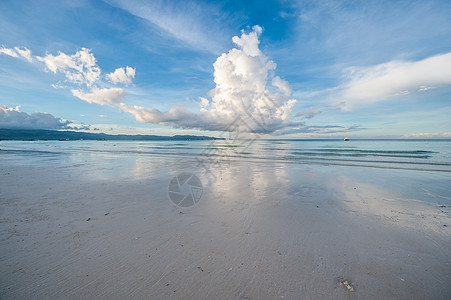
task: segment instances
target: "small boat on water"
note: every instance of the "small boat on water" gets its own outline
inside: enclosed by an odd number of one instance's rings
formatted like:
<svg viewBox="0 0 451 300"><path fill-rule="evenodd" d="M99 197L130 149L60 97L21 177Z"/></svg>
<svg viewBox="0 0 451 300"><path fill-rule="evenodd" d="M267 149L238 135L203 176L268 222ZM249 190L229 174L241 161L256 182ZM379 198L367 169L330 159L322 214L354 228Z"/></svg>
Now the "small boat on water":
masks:
<svg viewBox="0 0 451 300"><path fill-rule="evenodd" d="M344 140L345 141L349 141L349 138L345 137Z"/></svg>

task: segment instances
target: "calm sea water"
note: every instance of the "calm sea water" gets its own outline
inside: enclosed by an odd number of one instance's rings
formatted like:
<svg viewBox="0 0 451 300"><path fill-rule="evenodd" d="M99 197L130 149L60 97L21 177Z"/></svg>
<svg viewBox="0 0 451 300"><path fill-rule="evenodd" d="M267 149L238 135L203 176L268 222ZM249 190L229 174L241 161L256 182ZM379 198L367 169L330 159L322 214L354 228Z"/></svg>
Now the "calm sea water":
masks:
<svg viewBox="0 0 451 300"><path fill-rule="evenodd" d="M274 161L281 161L285 163L317 164L397 169L402 169L445 172L451 172L451 140L353 140L346 142L342 140L219 140L215 141L30 141L0 141L0 157L6 158L23 157L46 157L50 159L56 155L75 157L82 155L105 155L114 157L147 156L164 156L187 157L195 158L206 163L225 160Z"/></svg>

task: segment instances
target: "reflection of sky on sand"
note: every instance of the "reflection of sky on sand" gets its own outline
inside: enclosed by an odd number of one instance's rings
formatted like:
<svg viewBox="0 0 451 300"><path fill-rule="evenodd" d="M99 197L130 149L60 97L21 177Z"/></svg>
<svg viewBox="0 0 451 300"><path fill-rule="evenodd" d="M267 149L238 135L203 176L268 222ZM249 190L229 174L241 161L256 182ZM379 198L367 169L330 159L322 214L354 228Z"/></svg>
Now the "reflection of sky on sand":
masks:
<svg viewBox="0 0 451 300"><path fill-rule="evenodd" d="M379 221L436 235L444 235L451 236L447 227L451 220L449 205L445 205L441 208L440 201L436 203L430 193L420 192L412 192L412 188L407 191L401 189L395 190L391 190L386 187L355 180L353 178L341 175L330 182L330 186L342 195L342 201L339 202L343 205L347 212L369 218L373 218Z"/></svg>
<svg viewBox="0 0 451 300"><path fill-rule="evenodd" d="M232 160L230 161L224 161L219 164L210 165L208 171L204 173L201 178L208 183L208 187L214 195L218 196L221 202L242 203L248 205L252 205L266 200L267 197L275 197L271 200L277 201L277 198L282 198L286 187L289 181L287 177L286 164L256 163L249 163L244 160ZM277 191L279 196L274 196Z"/></svg>
<svg viewBox="0 0 451 300"><path fill-rule="evenodd" d="M354 215L401 228L408 228L418 231L450 236L447 227L451 223L449 207L449 190L446 183L448 174L439 172L433 185L428 181L428 177L413 171L389 171L375 169L355 168L351 170L345 167L309 166L302 166L285 163L250 162L243 159L230 161L220 164L210 165L209 172L201 176L201 181L209 183L204 185L212 199L201 200L212 202L207 206L215 213L259 205L274 206L283 203L291 205L302 214L304 208L320 208L324 214L339 215L344 218L350 218Z"/></svg>
<svg viewBox="0 0 451 300"><path fill-rule="evenodd" d="M122 179L123 180L160 180L166 178L171 172L170 167L170 163L166 157L158 158L159 157L139 156L134 155L118 159L118 157L106 155L97 155L94 159L90 160L91 163L90 168L94 168L96 170L88 174L85 175L92 180L98 180L102 181Z"/></svg>

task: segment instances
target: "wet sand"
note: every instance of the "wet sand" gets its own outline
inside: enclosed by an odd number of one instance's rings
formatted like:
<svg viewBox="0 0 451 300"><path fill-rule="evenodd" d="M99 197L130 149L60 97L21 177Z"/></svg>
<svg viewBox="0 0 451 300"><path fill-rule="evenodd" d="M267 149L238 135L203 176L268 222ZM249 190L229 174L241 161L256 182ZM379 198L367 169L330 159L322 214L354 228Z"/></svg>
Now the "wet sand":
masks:
<svg viewBox="0 0 451 300"><path fill-rule="evenodd" d="M85 156L48 154L39 156L22 157L16 156L0 160L0 270L0 299L69 299L92 298L115 299L133 298L176 299L449 299L451 295L451 204L448 173L282 163L235 161L210 166L207 174L195 159L179 157L98 155ZM178 208L168 200L168 184L173 177L182 172L196 173L203 185L203 195L194 207Z"/></svg>

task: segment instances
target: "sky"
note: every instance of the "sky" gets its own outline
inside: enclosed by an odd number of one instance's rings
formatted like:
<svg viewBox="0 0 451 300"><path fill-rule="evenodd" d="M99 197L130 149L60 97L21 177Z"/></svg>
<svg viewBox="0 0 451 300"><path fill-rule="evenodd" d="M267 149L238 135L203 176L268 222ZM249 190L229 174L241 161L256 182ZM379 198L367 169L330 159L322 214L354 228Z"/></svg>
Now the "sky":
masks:
<svg viewBox="0 0 451 300"><path fill-rule="evenodd" d="M70 130L116 134L146 134L167 135L186 134L220 136L229 131L274 138L451 138L451 2L447 0L409 1L219 1L155 1L133 0L78 1L0 0L0 128L20 128Z"/></svg>

